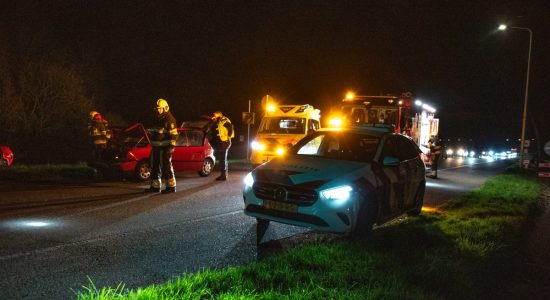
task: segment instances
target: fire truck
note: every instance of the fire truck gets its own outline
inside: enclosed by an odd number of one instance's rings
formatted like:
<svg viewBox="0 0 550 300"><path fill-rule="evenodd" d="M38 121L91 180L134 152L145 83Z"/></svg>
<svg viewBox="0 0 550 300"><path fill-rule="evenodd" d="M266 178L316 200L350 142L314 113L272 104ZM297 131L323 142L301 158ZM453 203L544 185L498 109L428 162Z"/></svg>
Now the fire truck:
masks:
<svg viewBox="0 0 550 300"><path fill-rule="evenodd" d="M308 134L320 128L320 110L308 104L296 105L277 105L272 103L266 105L266 109L259 126L255 139L251 144L251 155L250 160L253 165L258 165L268 161L276 156L284 154L287 148L295 144Z"/></svg>
<svg viewBox="0 0 550 300"><path fill-rule="evenodd" d="M423 160L429 165L429 151L426 146L430 137L438 137L439 119L435 118L435 109L428 105L415 100L414 106L411 92L404 92L399 97L391 95L381 96L361 96L348 93L337 108L332 111L331 116L328 122L328 127L355 126L369 124L380 126L386 126L392 128L394 132L403 134L412 138L417 144L423 152ZM414 109L417 105L418 109Z"/></svg>

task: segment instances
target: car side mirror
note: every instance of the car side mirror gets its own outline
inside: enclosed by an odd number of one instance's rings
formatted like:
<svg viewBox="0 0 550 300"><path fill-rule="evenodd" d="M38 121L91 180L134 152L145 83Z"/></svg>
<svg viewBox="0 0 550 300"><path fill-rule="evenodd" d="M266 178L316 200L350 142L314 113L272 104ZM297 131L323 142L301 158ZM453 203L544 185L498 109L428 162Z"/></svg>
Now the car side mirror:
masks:
<svg viewBox="0 0 550 300"><path fill-rule="evenodd" d="M384 156L383 165L386 166L395 166L399 165L399 159L395 157L391 156L386 156L385 158Z"/></svg>

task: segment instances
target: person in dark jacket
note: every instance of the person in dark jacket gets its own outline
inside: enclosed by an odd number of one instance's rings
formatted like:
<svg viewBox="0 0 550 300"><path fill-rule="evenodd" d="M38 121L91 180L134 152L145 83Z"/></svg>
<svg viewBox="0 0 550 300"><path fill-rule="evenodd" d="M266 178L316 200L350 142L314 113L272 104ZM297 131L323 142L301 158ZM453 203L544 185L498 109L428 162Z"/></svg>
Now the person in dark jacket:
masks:
<svg viewBox="0 0 550 300"><path fill-rule="evenodd" d="M149 130L151 137L152 150L150 159L152 168L151 173L151 183L150 188L146 189L145 192L161 192L162 178L166 179L166 188L162 192L163 194L176 192L176 181L172 161L172 157L178 136L176 121L172 114L169 111L169 107L167 101L163 99L158 99L156 103L157 120L155 126Z"/></svg>
<svg viewBox="0 0 550 300"><path fill-rule="evenodd" d="M221 111L215 111L212 116L212 120L213 122L210 129L210 141L215 151L215 157L220 163L221 174L215 179L218 180L223 181L227 180L228 172L228 163L227 159L228 151L231 146L231 140L234 136L234 130L233 125L229 119L223 115Z"/></svg>
<svg viewBox="0 0 550 300"><path fill-rule="evenodd" d="M430 151L431 173L430 177L435 179L438 175L437 176L438 166L438 162L441 155L441 147L435 143L434 138L430 138L428 142L428 147Z"/></svg>

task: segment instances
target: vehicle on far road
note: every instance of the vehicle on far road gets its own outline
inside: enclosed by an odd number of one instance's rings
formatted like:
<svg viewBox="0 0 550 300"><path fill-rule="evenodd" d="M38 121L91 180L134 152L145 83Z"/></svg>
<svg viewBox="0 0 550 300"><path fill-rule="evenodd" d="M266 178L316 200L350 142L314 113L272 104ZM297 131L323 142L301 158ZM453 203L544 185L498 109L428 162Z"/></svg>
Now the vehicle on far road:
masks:
<svg viewBox="0 0 550 300"><path fill-rule="evenodd" d="M12 151L9 147L4 145L0 145L0 149L2 156L1 154L0 161L0 167L8 167L12 164L14 159L14 155Z"/></svg>
<svg viewBox="0 0 550 300"><path fill-rule="evenodd" d="M151 175L150 155L152 148L148 132L141 123L137 123L123 130L115 130L113 136L114 140L109 150L110 154L108 159L110 164L118 168L125 174L133 174L137 180L142 181L149 180ZM203 128L184 127L186 128L178 128L179 135L176 144L172 159L173 167L175 171L196 171L199 175L204 177L210 175L213 169L215 163L215 159L212 147L206 138L205 132Z"/></svg>
<svg viewBox="0 0 550 300"><path fill-rule="evenodd" d="M421 151L412 139L402 134L394 133L391 127L379 124L335 128L321 129L301 140L282 157L278 157L256 168L245 177L243 194L245 206L245 214L257 218L258 225L264 227L271 221L312 228L317 230L340 233L353 232L359 233L369 231L375 223L381 224L405 213L416 215L421 212L425 188L425 166L420 157Z"/></svg>

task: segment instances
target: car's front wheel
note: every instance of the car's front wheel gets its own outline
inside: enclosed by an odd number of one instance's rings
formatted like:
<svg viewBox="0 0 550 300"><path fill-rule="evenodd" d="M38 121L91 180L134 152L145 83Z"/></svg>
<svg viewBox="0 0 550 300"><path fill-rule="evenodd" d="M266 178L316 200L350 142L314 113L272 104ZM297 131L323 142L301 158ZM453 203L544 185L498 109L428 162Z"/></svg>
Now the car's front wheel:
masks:
<svg viewBox="0 0 550 300"><path fill-rule="evenodd" d="M415 195L415 203L413 209L406 213L410 216L416 216L420 214L422 209L424 196L425 190L425 182L421 182L423 183L420 183L417 189L417 191Z"/></svg>
<svg viewBox="0 0 550 300"><path fill-rule="evenodd" d="M257 222L256 231L256 236L257 240L256 241L258 245L261 243L262 239L266 232L268 227L269 227L270 221L265 219L260 218L256 218Z"/></svg>
<svg viewBox="0 0 550 300"><path fill-rule="evenodd" d="M375 197L371 196L372 197L367 197L360 207L356 224L353 233L357 235L364 235L369 234L372 230L374 224L376 223L378 214L378 203Z"/></svg>
<svg viewBox="0 0 550 300"><path fill-rule="evenodd" d="M147 160L142 160L136 165L135 172L136 179L139 181L146 181L150 179L151 175L151 166L149 161Z"/></svg>
<svg viewBox="0 0 550 300"><path fill-rule="evenodd" d="M208 158L207 157L204 161L204 163L202 169L197 173L201 176L204 177L209 176L212 172L214 167L214 163L212 159Z"/></svg>

